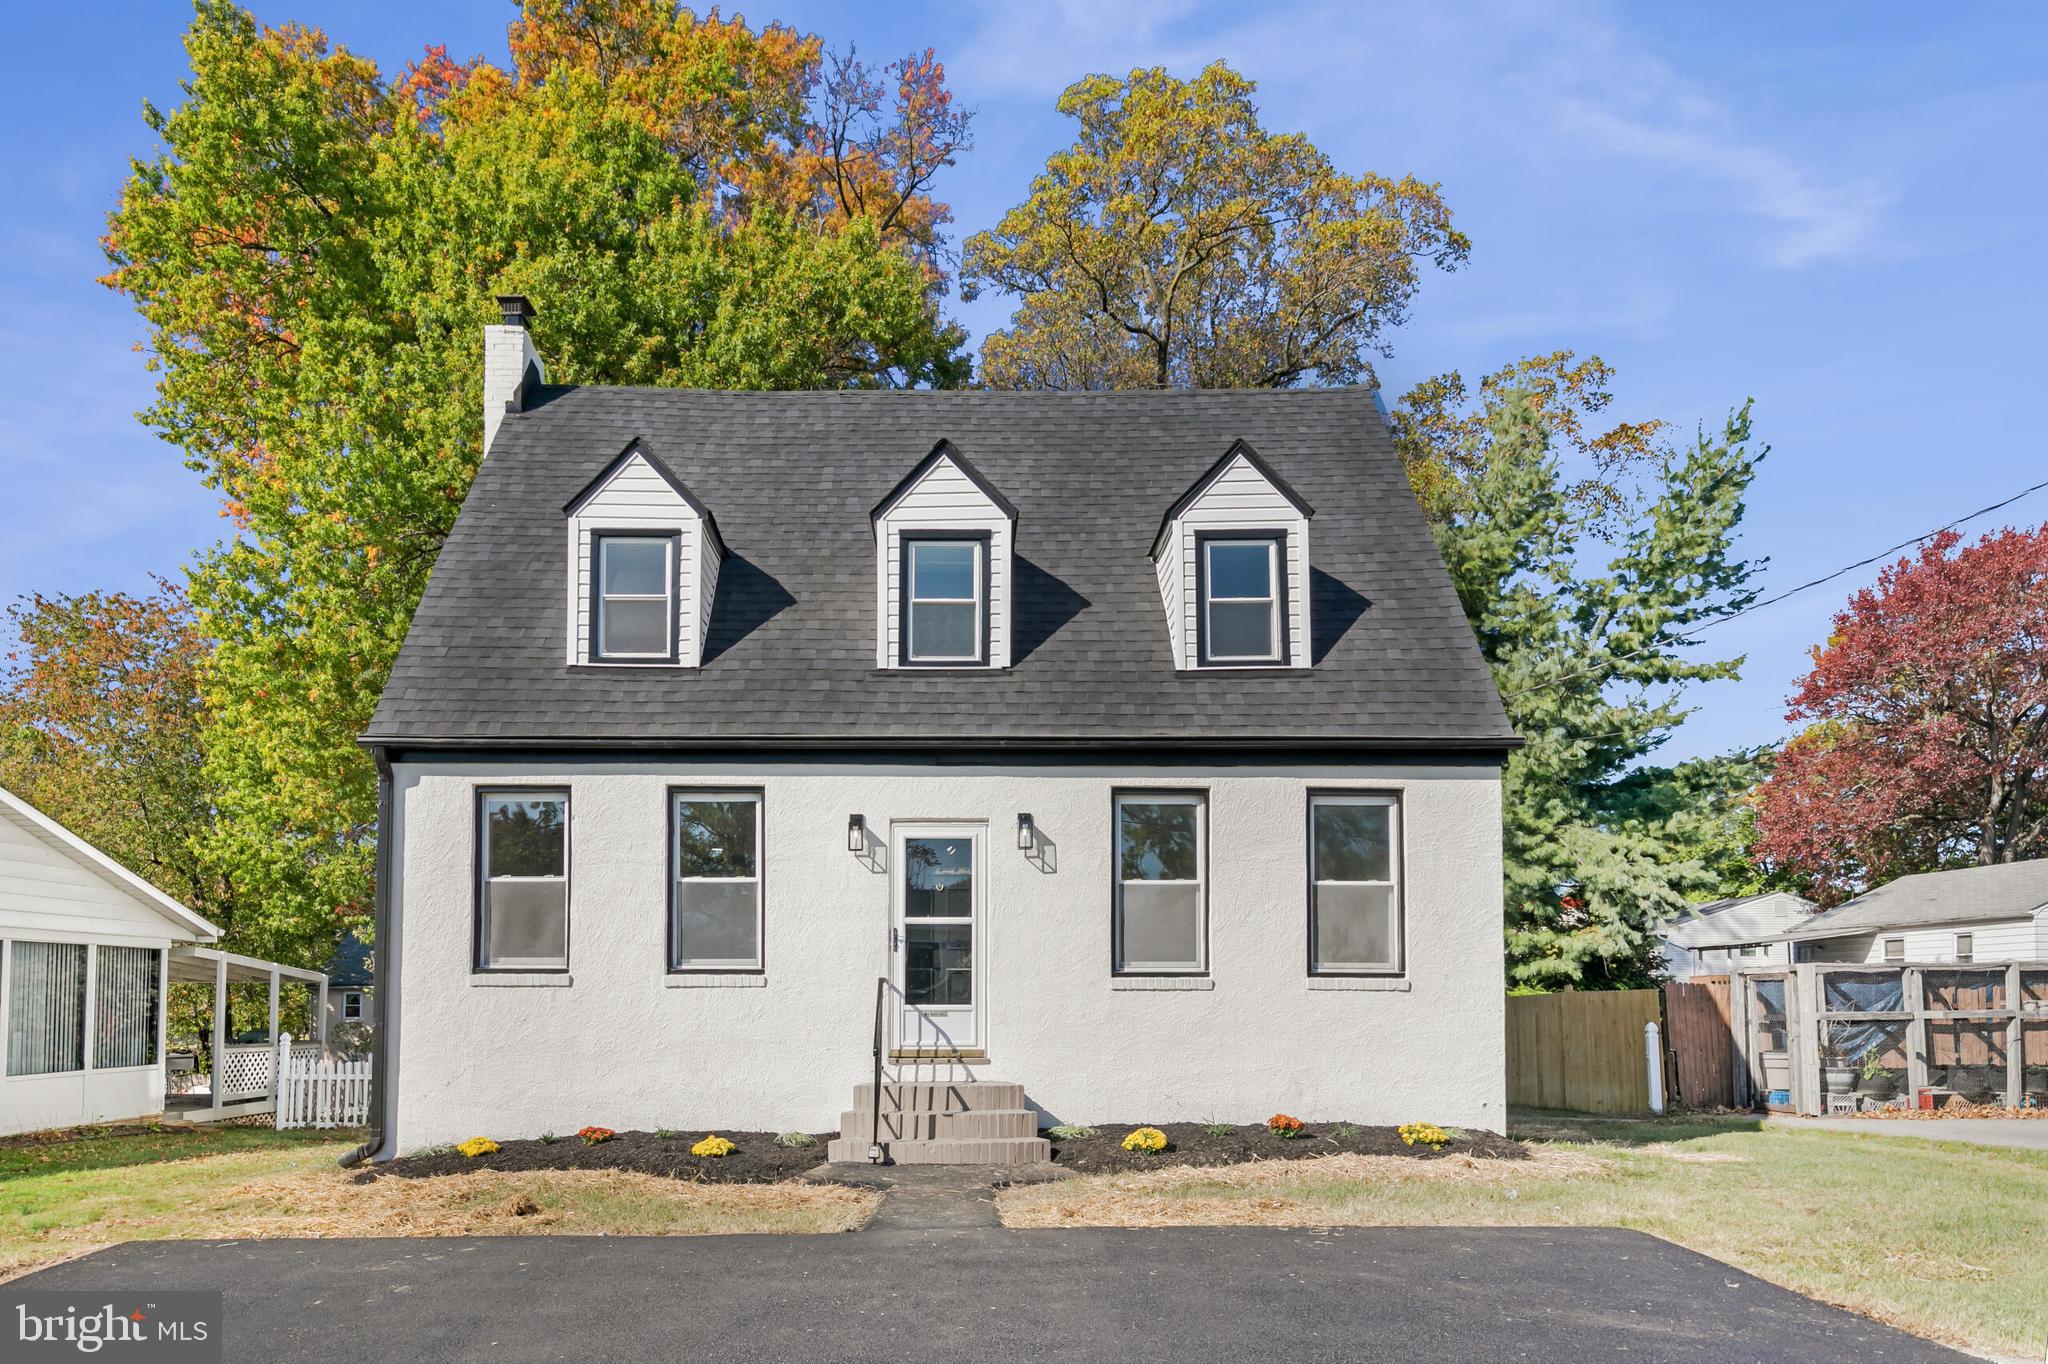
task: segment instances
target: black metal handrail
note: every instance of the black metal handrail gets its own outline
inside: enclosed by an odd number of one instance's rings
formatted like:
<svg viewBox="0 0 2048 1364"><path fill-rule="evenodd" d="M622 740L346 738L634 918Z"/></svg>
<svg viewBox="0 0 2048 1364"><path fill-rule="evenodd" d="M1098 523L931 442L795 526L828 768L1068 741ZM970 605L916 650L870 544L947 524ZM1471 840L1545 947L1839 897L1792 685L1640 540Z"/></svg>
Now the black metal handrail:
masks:
<svg viewBox="0 0 2048 1364"><path fill-rule="evenodd" d="M871 1095L871 1139L867 1155L872 1163L881 1164L884 1152L880 1137L879 1117L883 1076L884 1018L889 980L884 976L878 977L875 1006L872 1048L873 1072Z"/></svg>

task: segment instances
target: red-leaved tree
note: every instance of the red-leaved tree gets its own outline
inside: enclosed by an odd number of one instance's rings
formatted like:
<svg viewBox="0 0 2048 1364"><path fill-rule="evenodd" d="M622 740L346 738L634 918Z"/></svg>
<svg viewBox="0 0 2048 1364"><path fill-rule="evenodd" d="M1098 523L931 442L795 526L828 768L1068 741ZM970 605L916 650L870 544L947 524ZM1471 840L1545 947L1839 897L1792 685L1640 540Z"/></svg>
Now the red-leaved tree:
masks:
<svg viewBox="0 0 2048 1364"><path fill-rule="evenodd" d="M1808 726L1786 746L1760 796L1757 856L1811 878L1815 895L1829 904L1897 875L1964 863L2001 864L2048 854L2048 525L2032 531L2002 530L1959 550L1960 535L1947 531L1883 571L1876 586L1857 593L1836 617L1830 640L1813 651L1814 667L1789 700L1788 720Z"/></svg>

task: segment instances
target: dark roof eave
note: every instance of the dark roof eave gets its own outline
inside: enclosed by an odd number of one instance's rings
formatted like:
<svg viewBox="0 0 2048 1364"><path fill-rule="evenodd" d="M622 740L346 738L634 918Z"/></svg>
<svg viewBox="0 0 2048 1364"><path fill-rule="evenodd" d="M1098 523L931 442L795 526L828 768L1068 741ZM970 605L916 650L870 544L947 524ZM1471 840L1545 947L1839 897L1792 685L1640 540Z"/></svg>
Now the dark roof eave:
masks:
<svg viewBox="0 0 2048 1364"><path fill-rule="evenodd" d="M1426 736L1271 736L1191 738L1171 735L1093 736L1009 736L967 735L912 739L872 737L838 738L827 736L716 736L697 738L653 738L638 736L442 736L369 733L357 739L367 749L462 750L476 751L500 749L563 751L830 750L852 752L954 752L974 749L1067 751L1152 749L1186 751L1192 748L1252 752L1297 752L1308 748L1347 752L1506 754L1525 745L1520 735Z"/></svg>

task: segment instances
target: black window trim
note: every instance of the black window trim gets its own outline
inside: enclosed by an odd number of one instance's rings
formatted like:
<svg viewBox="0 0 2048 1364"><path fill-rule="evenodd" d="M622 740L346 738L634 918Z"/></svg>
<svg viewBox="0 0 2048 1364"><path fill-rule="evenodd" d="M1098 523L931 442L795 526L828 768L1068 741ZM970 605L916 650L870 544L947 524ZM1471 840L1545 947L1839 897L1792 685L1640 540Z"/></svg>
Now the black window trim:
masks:
<svg viewBox="0 0 2048 1364"><path fill-rule="evenodd" d="M719 785L683 784L666 787L664 822L667 851L666 911L662 928L661 958L667 976L702 976L706 975L761 976L766 975L766 925L767 839L765 787L740 784ZM693 795L704 798L749 798L756 806L756 872L757 962L751 966L676 965L674 932L677 907L678 859L679 851L676 822L678 802Z"/></svg>
<svg viewBox="0 0 2048 1364"><path fill-rule="evenodd" d="M1211 932L1211 844L1213 833L1210 787L1142 785L1112 787L1110 794L1110 971L1112 978L1162 979L1204 979L1213 975ZM1198 810L1198 833L1201 852L1200 883L1201 967L1191 970L1130 970L1122 965L1121 938L1122 896L1120 811L1123 801L1146 797L1192 800Z"/></svg>
<svg viewBox="0 0 2048 1364"><path fill-rule="evenodd" d="M1310 978L1357 979L1361 978L1402 979L1408 976L1409 959L1406 938L1406 898L1408 861L1406 853L1407 824L1404 789L1397 787L1375 786L1355 787L1312 786L1306 789L1304 803L1305 967ZM1393 968L1318 969L1315 944L1316 882L1314 859L1314 811L1318 799L1372 798L1389 800L1395 812L1395 837L1391 845L1395 861L1394 872L1397 965Z"/></svg>
<svg viewBox="0 0 2048 1364"><path fill-rule="evenodd" d="M472 944L471 975L567 975L571 968L573 945L573 809L570 786L560 783L514 783L483 784L475 788L473 808ZM563 965L559 967L497 967L484 965L482 919L486 902L487 873L485 803L489 798L510 795L530 797L559 796L563 803L563 834L564 936Z"/></svg>
<svg viewBox="0 0 2048 1364"><path fill-rule="evenodd" d="M683 570L682 553L683 532L675 527L636 529L617 527L590 530L590 578L587 608L589 615L589 634L586 661L591 664L610 666L674 666L680 662L679 639L681 628ZM604 542L615 539L664 540L668 541L670 561L668 651L665 656L645 655L608 655L603 651L602 616L604 593L602 555Z"/></svg>
<svg viewBox="0 0 2048 1364"><path fill-rule="evenodd" d="M983 670L992 668L992 577L993 533L988 530L919 529L898 531L898 640L895 652L897 665L901 667ZM911 649L911 611L912 603L911 554L914 543L979 542L981 568L979 657L975 659L943 659L921 660L913 657Z"/></svg>
<svg viewBox="0 0 2048 1364"><path fill-rule="evenodd" d="M1260 527L1240 530L1216 528L1200 529L1195 532L1197 664L1202 667L1245 669L1292 667L1291 604L1287 586L1290 575L1290 533L1284 528ZM1213 658L1209 650L1208 611L1210 601L1207 547L1214 542L1268 541L1275 547L1273 591L1277 621L1277 656L1271 659Z"/></svg>

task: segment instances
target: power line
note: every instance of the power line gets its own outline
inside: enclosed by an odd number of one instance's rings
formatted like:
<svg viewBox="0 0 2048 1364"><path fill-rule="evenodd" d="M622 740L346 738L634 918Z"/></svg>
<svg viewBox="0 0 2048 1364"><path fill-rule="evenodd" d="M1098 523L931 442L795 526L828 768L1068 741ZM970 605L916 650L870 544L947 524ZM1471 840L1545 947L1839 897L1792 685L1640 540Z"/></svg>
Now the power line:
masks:
<svg viewBox="0 0 2048 1364"><path fill-rule="evenodd" d="M1534 685L1503 694L1503 701L1541 691L1603 670L1615 664L1682 640L1694 637L1708 629L1765 608L1869 566L1899 551L1921 543L1963 524L2004 508L2048 487L2048 480L2043 480L1999 501L1961 516L1930 531L1901 542L1829 573L1677 633L1660 642L1608 658L1602 662Z"/></svg>

